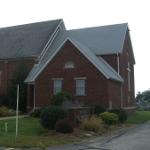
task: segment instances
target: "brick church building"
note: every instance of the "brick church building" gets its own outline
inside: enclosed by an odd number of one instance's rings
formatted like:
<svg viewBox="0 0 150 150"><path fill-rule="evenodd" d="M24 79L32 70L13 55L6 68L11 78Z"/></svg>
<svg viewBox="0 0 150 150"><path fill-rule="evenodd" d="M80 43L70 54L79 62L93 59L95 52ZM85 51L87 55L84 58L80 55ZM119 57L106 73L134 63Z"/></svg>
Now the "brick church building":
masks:
<svg viewBox="0 0 150 150"><path fill-rule="evenodd" d="M93 27L71 30L66 30L63 19L41 22L9 27L0 29L0 92L6 92L8 85L8 83L11 77L20 57L24 57L30 71L24 82L27 84L27 110L34 109L50 104L50 97L55 93L62 91L70 92L75 98L77 100L85 105L93 103L98 103L109 109L117 107L121 107L125 109L130 113L133 113L135 109L134 76L134 68L135 60L132 47L128 25L127 23L104 26L97 27Z"/></svg>

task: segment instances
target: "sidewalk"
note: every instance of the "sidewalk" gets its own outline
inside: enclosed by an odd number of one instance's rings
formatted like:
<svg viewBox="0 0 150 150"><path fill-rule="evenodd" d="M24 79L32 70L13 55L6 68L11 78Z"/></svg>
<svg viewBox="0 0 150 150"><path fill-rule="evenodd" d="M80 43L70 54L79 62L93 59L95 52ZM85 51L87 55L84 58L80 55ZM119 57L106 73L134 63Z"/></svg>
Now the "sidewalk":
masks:
<svg viewBox="0 0 150 150"><path fill-rule="evenodd" d="M6 117L0 117L0 121L1 120L14 119L16 119L16 116L10 116ZM18 118L22 118L29 117L29 115L19 115Z"/></svg>

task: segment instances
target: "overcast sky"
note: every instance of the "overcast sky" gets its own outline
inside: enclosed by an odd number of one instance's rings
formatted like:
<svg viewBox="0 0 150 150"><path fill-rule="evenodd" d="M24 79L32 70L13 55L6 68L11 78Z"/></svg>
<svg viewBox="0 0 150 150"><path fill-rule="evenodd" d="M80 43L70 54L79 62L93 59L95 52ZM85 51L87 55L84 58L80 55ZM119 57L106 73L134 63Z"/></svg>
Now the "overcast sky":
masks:
<svg viewBox="0 0 150 150"><path fill-rule="evenodd" d="M131 38L136 62L135 69L135 92L140 91L148 90L150 87L150 70L149 66L150 62L150 6L150 0L0 0L0 28L5 27L24 24L43 21L63 18L64 22L67 29L73 29L80 28L97 26L113 24L124 23L128 23L129 25Z"/></svg>

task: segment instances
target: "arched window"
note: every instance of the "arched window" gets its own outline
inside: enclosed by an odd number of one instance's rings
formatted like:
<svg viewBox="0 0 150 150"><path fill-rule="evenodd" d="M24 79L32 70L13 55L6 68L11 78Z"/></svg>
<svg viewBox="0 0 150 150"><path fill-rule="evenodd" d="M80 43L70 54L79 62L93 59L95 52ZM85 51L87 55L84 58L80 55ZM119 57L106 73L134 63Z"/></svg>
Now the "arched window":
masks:
<svg viewBox="0 0 150 150"><path fill-rule="evenodd" d="M74 68L74 63L71 61L67 61L64 66L64 68Z"/></svg>

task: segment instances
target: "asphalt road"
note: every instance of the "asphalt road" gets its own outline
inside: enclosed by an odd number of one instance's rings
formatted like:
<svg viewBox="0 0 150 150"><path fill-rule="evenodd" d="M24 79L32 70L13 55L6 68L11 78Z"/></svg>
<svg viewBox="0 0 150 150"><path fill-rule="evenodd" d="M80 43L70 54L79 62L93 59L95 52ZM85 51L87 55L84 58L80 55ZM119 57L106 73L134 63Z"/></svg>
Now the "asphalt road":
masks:
<svg viewBox="0 0 150 150"><path fill-rule="evenodd" d="M47 148L45 149L48 150L150 150L150 121L143 124L130 127L130 128L117 132L109 135L100 137L89 141L87 142L78 143L73 145L68 145L59 147Z"/></svg>

